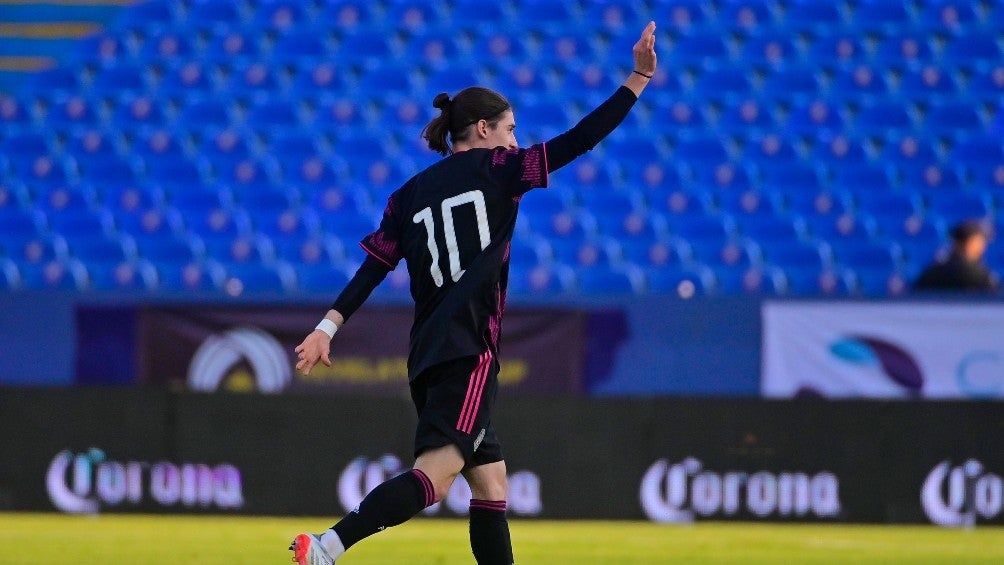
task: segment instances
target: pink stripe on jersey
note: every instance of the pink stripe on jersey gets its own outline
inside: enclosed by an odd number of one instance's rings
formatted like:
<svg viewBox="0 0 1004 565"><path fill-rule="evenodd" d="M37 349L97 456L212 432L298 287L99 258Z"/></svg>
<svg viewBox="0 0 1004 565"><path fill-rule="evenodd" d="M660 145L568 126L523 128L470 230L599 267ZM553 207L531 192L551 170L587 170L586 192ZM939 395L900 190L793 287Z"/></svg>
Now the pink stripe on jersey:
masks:
<svg viewBox="0 0 1004 565"><path fill-rule="evenodd" d="M460 431L468 434L472 432L474 423L481 401L482 396L491 365L491 351L485 351L479 358L478 364L471 374L465 400L456 427Z"/></svg>

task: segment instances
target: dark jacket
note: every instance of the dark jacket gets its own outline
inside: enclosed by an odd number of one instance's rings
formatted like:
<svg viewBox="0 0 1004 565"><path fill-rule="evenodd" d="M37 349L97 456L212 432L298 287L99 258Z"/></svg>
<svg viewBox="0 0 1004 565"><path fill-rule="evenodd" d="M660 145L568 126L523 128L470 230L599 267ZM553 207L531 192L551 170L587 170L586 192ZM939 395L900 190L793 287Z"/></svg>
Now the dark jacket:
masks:
<svg viewBox="0 0 1004 565"><path fill-rule="evenodd" d="M933 263L925 269L914 283L914 290L946 291L953 290L995 292L998 290L998 281L991 271L981 263L966 260L961 254L953 252L946 260Z"/></svg>

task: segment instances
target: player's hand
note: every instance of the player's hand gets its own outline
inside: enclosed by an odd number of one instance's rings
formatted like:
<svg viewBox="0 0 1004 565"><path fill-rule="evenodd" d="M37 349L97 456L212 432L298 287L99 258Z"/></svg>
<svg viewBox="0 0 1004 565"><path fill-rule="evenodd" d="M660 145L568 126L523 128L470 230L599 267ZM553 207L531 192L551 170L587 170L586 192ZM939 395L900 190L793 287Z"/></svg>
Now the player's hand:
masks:
<svg viewBox="0 0 1004 565"><path fill-rule="evenodd" d="M320 361L325 365L330 367L332 364L329 357L330 351L330 339L328 335L322 331L318 330L313 330L294 350L298 355L298 362L295 369L308 376L312 368Z"/></svg>
<svg viewBox="0 0 1004 565"><path fill-rule="evenodd" d="M643 31L639 39L635 44L633 48L634 64L634 69L646 75L653 75L657 66L657 57L654 49L655 43L655 33L656 25L654 21L650 21Z"/></svg>

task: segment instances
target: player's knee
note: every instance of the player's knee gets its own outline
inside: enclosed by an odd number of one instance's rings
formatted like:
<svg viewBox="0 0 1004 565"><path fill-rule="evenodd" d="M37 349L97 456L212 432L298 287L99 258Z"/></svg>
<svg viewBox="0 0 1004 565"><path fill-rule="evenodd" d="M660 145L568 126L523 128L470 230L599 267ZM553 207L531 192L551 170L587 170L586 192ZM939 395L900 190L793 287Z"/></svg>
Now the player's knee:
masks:
<svg viewBox="0 0 1004 565"><path fill-rule="evenodd" d="M508 485L506 477L504 473L497 475L493 475L481 478L476 484L471 484L472 498L480 500L501 501L507 500L508 490Z"/></svg>

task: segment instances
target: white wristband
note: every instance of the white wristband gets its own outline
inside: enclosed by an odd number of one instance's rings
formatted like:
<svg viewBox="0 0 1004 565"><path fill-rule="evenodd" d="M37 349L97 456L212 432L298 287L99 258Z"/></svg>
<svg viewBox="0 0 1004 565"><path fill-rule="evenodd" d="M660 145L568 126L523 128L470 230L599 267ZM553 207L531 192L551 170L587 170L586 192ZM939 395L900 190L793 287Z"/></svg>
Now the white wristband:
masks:
<svg viewBox="0 0 1004 565"><path fill-rule="evenodd" d="M328 335L329 339L333 338L338 329L337 325L329 319L325 318L317 325L315 329L323 332Z"/></svg>

